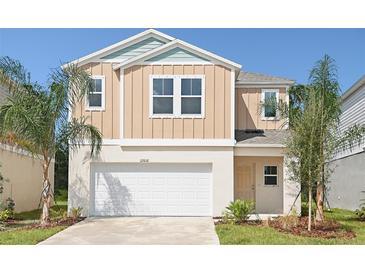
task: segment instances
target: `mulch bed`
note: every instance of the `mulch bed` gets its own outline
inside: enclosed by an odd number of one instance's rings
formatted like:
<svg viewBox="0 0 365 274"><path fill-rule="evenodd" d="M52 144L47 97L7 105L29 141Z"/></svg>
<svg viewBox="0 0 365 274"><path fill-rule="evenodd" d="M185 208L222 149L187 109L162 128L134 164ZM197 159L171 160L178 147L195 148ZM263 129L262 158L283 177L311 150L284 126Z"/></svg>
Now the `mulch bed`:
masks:
<svg viewBox="0 0 365 274"><path fill-rule="evenodd" d="M287 221L286 217L280 217L275 219L268 222L269 226L274 228L281 232L289 233L295 235L308 237L312 237L328 239L352 239L356 237L356 233L350 230L345 230L340 223L333 220L326 220L322 223L317 223L313 222L312 227L310 233L308 230L308 217L295 217L294 221Z"/></svg>
<svg viewBox="0 0 365 274"><path fill-rule="evenodd" d="M45 226L42 226L37 222L26 224L25 225L14 229L34 229L38 228L41 229L50 228L58 226L70 226L75 224L85 219L86 218L79 217L81 218L64 218L55 220L51 220L49 224ZM10 219L5 222L7 227L8 226L15 226L22 223L18 220L12 219Z"/></svg>

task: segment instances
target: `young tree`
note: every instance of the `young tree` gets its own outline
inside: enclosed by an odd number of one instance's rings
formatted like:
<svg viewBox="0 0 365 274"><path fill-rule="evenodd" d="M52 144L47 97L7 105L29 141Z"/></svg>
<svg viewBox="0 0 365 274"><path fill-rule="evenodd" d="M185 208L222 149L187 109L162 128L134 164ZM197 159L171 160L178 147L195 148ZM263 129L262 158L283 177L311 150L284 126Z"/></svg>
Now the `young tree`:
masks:
<svg viewBox="0 0 365 274"><path fill-rule="evenodd" d="M86 140L90 140L91 156L100 151L102 140L102 136L98 129L86 123L85 117L68 119L68 112L89 93L94 89L92 80L86 72L76 65L70 65L65 68L52 71L49 78L49 85L45 88L35 83L31 83L29 75L20 63L8 57L1 57L0 62L0 83L8 89L10 93L4 104L0 108L0 137L2 142L6 142L28 151L35 157L39 158L42 162L43 174L43 187L41 193L42 210L41 225L46 225L50 222L49 211L53 197L49 175L50 164L58 150L62 149L62 143L69 142L70 149L76 149Z"/></svg>
<svg viewBox="0 0 365 274"><path fill-rule="evenodd" d="M311 230L312 194L312 188L316 193L316 211L315 218L316 222L320 222L324 220L323 208L325 192L329 177L332 171L327 167L327 163L333 159L335 153L341 148L351 148L356 141L360 141L365 132L365 125L355 125L343 133L338 130L339 126L341 110L341 100L335 61L326 54L322 59L317 62L310 74L308 85L301 85L293 86L289 91L291 101L289 106L282 102L277 103L273 102L264 102L264 104L275 105L280 115L288 121L290 126L290 133L287 142L287 151L290 161L289 165L293 178L301 183L302 189L308 192L309 211L308 230Z"/></svg>

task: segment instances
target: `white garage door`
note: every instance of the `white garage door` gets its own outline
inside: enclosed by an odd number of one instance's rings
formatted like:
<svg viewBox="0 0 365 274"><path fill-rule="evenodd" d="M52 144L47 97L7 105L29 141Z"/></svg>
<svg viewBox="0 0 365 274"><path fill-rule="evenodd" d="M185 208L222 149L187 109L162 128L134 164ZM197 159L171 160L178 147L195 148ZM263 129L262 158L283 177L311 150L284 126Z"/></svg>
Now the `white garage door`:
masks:
<svg viewBox="0 0 365 274"><path fill-rule="evenodd" d="M211 164L94 164L92 168L91 201L91 213L95 216L212 216L212 189L211 168Z"/></svg>

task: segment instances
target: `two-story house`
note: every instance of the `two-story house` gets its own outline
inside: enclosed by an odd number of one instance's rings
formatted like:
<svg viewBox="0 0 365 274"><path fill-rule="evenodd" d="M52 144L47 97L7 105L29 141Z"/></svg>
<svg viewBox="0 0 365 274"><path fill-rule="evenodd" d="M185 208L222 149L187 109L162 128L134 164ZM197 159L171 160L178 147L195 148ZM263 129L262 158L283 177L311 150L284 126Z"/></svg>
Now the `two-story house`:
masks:
<svg viewBox="0 0 365 274"><path fill-rule="evenodd" d="M241 65L155 30L148 30L72 62L81 66L92 75L95 82L95 91L72 111L71 116L75 117L86 116L103 134L103 146L99 156L92 159L88 158L90 150L86 140L79 150L69 154L69 208L82 207L84 216L220 216L227 205L236 198L254 200L258 214L281 214L288 213L299 191L298 183L290 182L285 163L285 121L280 119L274 109L262 109L261 102L267 98L289 101L287 90L294 82L288 79L241 71ZM294 206L299 213L300 198Z"/></svg>

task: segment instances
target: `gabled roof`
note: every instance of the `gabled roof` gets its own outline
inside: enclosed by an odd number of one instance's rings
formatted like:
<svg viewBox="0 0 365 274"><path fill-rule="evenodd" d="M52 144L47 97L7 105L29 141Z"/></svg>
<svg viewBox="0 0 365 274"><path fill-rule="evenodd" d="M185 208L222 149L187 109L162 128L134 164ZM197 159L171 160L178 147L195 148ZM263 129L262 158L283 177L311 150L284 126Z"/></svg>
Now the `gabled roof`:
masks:
<svg viewBox="0 0 365 274"><path fill-rule="evenodd" d="M72 61L68 63L63 65L62 67L64 67L70 64L74 64L83 65L87 63L96 58L100 58L101 57L109 54L115 51L117 51L150 37L154 37L158 39L167 43L175 39L175 38L153 29L149 29L138 34L130 37L126 39L112 45L104 48L85 56Z"/></svg>
<svg viewBox="0 0 365 274"><path fill-rule="evenodd" d="M83 65L90 62L96 61L100 61L100 59L110 54L121 50L151 37L156 38L166 43L162 45L143 53L125 60L119 61L120 63L114 66L114 70L121 67L125 68L157 56L165 52L178 47L202 58L202 59L206 59L215 64L220 64L234 69L238 73L242 65L236 63L210 52L175 38L152 29L150 29L143 32L122 41L80 58L62 66L64 67L70 64L74 64Z"/></svg>
<svg viewBox="0 0 365 274"><path fill-rule="evenodd" d="M361 87L364 85L365 85L365 75L363 75L360 79L353 84L342 96L342 100L348 99L347 98Z"/></svg>
<svg viewBox="0 0 365 274"><path fill-rule="evenodd" d="M170 50L178 47L183 49L210 61L214 63L222 65L227 66L236 70L240 70L241 65L210 52L200 48L178 39L176 39L166 44L145 53L137 56L133 58L126 60L126 61L114 66L114 70L122 67L126 68L143 61L152 58Z"/></svg>
<svg viewBox="0 0 365 274"><path fill-rule="evenodd" d="M260 84L265 85L272 84L276 84L281 85L279 84L286 85L291 85L295 83L295 81L285 78L273 76L250 72L240 72L240 73L236 82L237 85L243 84L241 85Z"/></svg>

